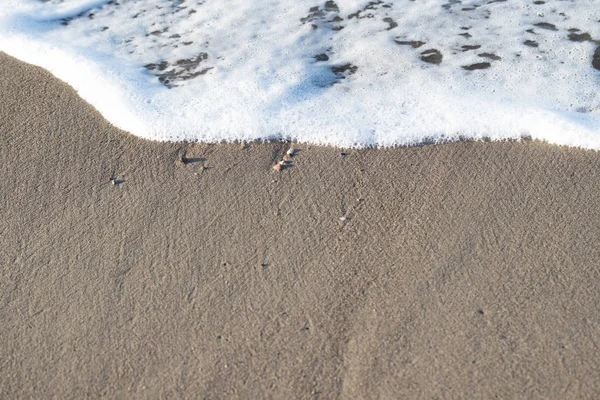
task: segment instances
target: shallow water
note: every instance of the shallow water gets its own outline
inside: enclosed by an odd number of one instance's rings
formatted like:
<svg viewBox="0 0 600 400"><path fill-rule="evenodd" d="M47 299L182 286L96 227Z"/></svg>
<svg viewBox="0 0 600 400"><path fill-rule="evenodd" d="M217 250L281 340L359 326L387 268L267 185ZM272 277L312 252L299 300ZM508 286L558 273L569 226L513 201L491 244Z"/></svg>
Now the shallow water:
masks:
<svg viewBox="0 0 600 400"><path fill-rule="evenodd" d="M230 141L280 138L346 147L403 145L463 139L512 139L529 137L554 143L599 149L600 145L600 10L596 0L546 1L500 0L426 0L356 1L233 0L225 2L210 0L4 0L0 15L0 49L23 60L40 65L74 87L112 123L139 136L160 140Z"/></svg>

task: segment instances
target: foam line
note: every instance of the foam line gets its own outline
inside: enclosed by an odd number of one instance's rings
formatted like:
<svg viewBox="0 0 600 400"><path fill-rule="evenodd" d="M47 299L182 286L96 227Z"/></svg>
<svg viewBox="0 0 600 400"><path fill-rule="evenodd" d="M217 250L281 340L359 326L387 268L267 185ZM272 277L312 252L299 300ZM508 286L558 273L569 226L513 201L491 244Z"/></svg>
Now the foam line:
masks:
<svg viewBox="0 0 600 400"><path fill-rule="evenodd" d="M559 1L489 0L358 1L232 0L225 2L197 0L5 0L0 13L0 50L46 69L75 88L81 96L100 111L111 123L136 135L155 140L195 140L212 142L241 140L286 139L344 147L391 146L469 139L501 140L528 137L566 145L600 150L600 9L594 0Z"/></svg>

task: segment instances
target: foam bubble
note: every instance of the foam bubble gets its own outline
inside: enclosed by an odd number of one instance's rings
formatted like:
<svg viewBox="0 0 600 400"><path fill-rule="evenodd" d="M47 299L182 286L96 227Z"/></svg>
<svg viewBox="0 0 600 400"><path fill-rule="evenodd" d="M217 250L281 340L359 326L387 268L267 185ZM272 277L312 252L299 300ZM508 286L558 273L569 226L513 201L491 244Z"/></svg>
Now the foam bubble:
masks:
<svg viewBox="0 0 600 400"><path fill-rule="evenodd" d="M45 68L74 87L113 124L142 137L159 140L231 141L279 138L346 147L361 146L391 146L463 139L514 139L529 137L560 144L600 149L600 10L595 0L548 1L498 0L403 0L377 1L349 0L301 2L293 0L232 0L225 2L202 0L4 0L5 6L0 11L0 50Z"/></svg>

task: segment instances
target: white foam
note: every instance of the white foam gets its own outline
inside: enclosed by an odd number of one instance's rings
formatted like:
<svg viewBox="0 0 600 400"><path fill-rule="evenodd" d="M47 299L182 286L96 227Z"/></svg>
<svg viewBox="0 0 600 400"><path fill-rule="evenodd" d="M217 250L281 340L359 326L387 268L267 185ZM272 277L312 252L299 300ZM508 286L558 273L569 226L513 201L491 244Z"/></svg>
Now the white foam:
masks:
<svg viewBox="0 0 600 400"><path fill-rule="evenodd" d="M529 137L565 145L600 149L600 71L592 67L593 54L600 45L600 8L595 0L549 0L537 5L528 0L390 1L339 0L334 2L285 0L117 0L3 0L0 10L0 50L46 69L70 84L114 125L143 137L159 140L229 141L279 138L345 147L410 145L424 142L487 138L497 140ZM422 52L435 48L444 56L440 65L422 61ZM489 62L487 69L466 70L462 67ZM425 41L419 48L398 42ZM569 35L584 35L579 42L569 40Z"/></svg>

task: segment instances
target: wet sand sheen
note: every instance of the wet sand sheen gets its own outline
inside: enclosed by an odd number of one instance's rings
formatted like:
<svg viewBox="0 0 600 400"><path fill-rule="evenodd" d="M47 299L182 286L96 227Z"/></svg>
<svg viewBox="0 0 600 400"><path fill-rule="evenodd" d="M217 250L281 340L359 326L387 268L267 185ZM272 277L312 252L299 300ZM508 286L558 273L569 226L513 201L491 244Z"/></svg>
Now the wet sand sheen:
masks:
<svg viewBox="0 0 600 400"><path fill-rule="evenodd" d="M539 143L462 143L414 148L349 151L343 157L339 149L299 145L291 167L278 174L271 167L288 149L284 143L240 145L168 144L143 141L110 126L70 88L39 69L0 54L0 321L0 393L7 398L53 395L58 397L363 398L441 397L446 398L595 398L600 394L600 361L597 355L600 253L596 249L600 239L600 154Z"/></svg>

